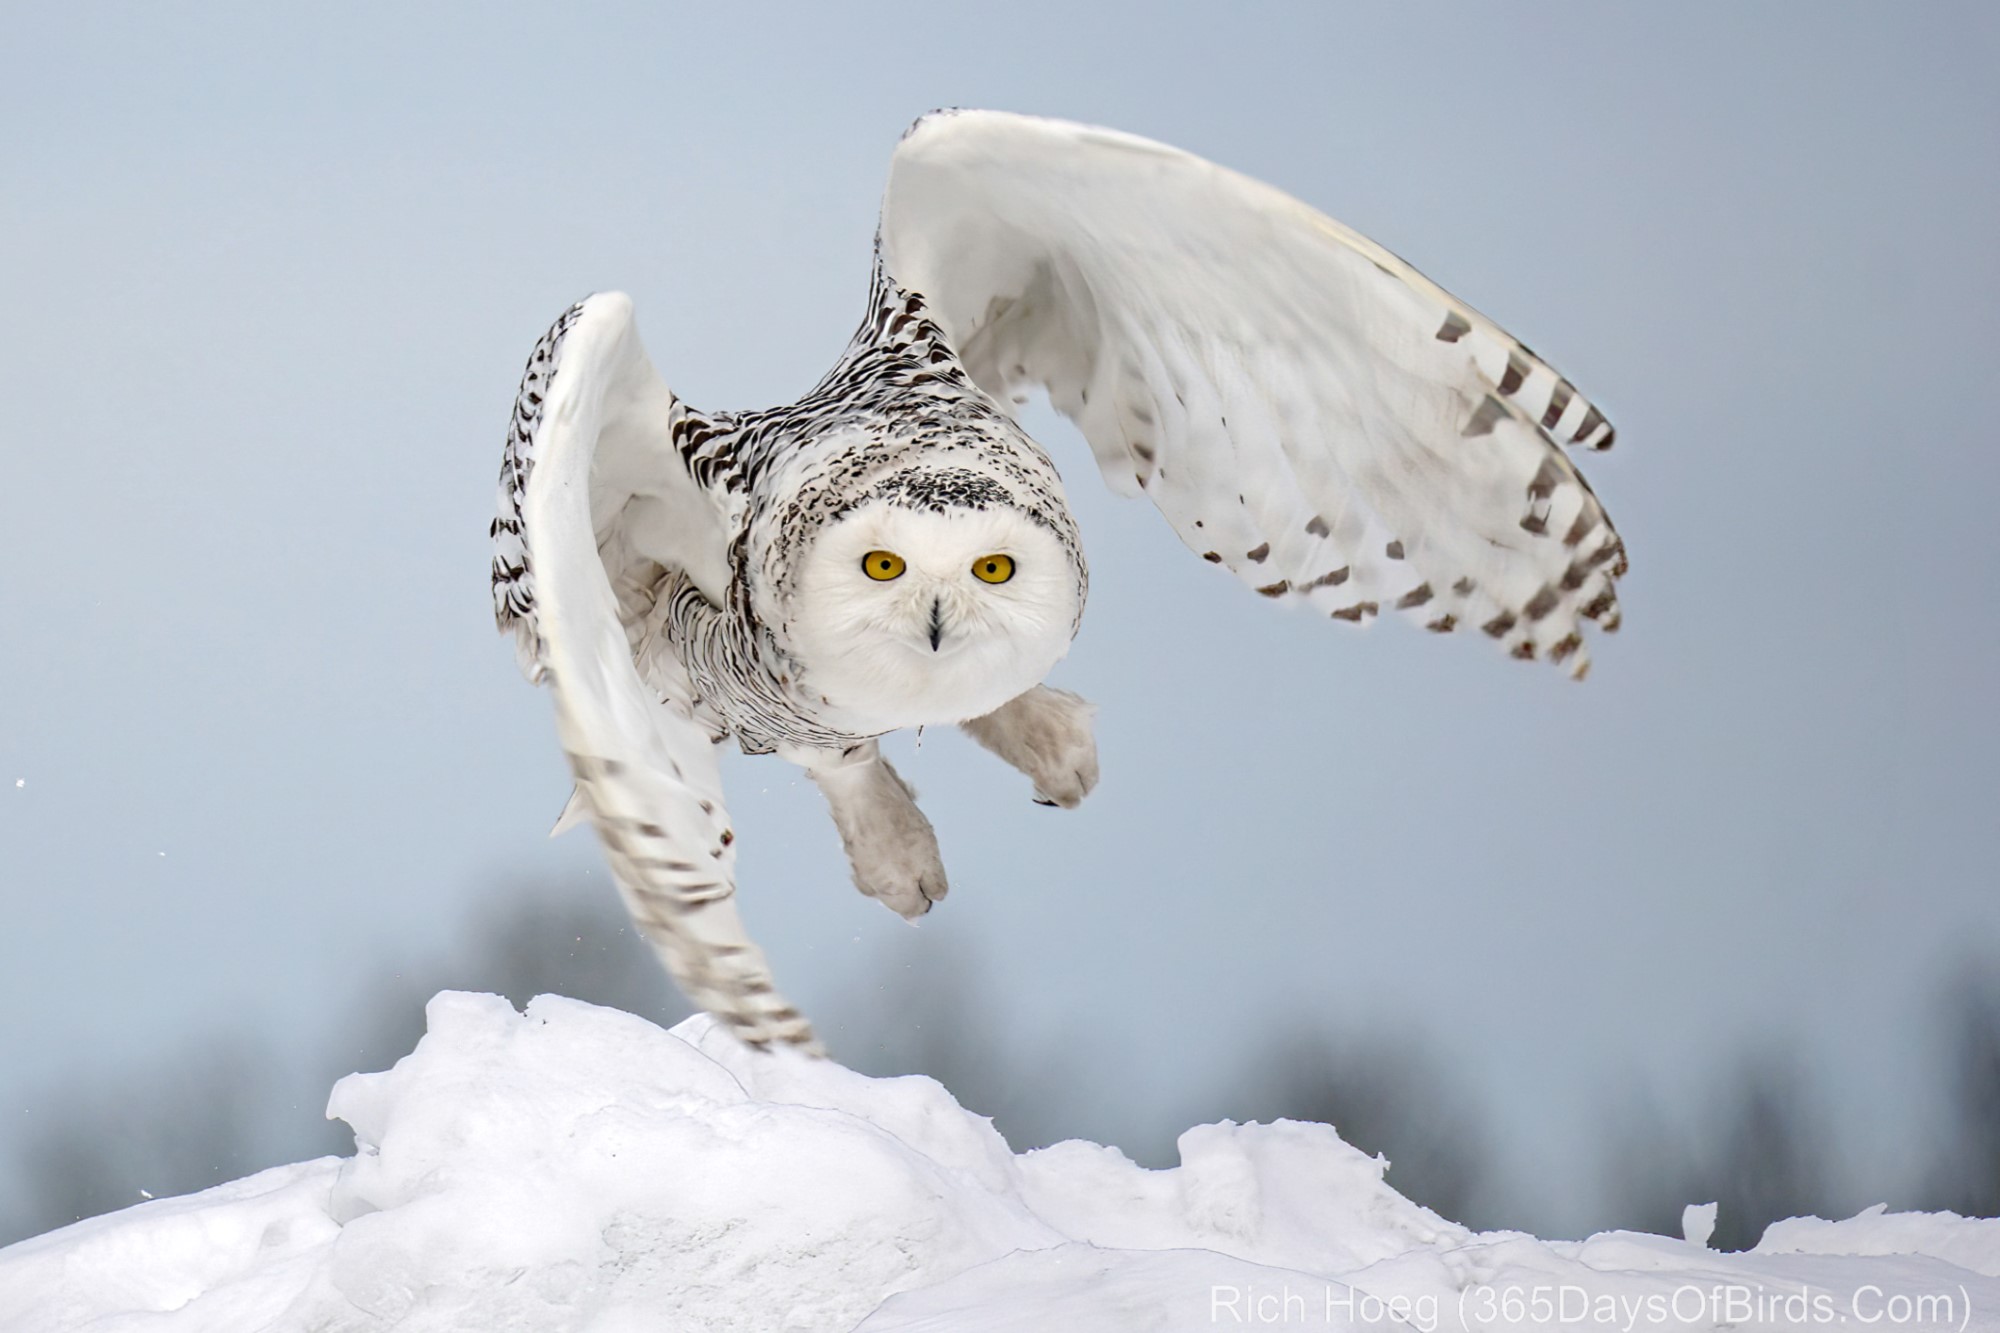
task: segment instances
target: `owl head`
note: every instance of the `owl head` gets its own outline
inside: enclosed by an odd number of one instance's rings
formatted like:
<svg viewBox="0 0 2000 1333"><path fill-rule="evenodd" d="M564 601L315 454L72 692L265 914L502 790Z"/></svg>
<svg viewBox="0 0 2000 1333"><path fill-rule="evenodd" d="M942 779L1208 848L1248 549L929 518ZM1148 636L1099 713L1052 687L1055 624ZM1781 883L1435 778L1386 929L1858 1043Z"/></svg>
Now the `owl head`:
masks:
<svg viewBox="0 0 2000 1333"><path fill-rule="evenodd" d="M968 469L930 467L890 477L860 503L820 529L799 570L789 623L794 650L808 678L801 683L861 732L957 721L986 714L1040 682L1070 646L1081 611L1085 582L1073 524L1057 496L1055 513L1022 504L996 480Z"/></svg>

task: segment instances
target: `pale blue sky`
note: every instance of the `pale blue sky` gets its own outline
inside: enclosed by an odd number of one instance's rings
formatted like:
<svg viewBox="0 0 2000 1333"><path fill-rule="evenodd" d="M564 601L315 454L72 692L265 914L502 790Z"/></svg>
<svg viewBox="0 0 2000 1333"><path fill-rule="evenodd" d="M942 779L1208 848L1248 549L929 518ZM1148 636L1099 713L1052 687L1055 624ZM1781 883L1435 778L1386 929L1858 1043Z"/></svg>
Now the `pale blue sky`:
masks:
<svg viewBox="0 0 2000 1333"><path fill-rule="evenodd" d="M1492 1109L1511 1175L1556 1224L1582 1216L1606 1100L1643 1086L1669 1107L1701 1098L1721 1054L1749 1042L1794 1047L1841 1103L1858 1188L1893 1178L1922 1144L1936 985L1963 956L1998 957L2000 451L1993 440L2000 191L2000 34L1980 6L1062 5L983 7L219 7L34 7L10 15L0 117L0 358L10 386L0 437L0 1131L55 1112L35 1098L55 1073L149 1058L218 1023L321 1035L381 960L447 941L495 878L597 864L589 838L543 839L567 789L546 700L522 683L488 616L485 531L510 393L529 345L564 304L596 288L628 290L663 374L693 404L728 408L789 399L831 364L860 310L883 167L905 124L933 105L982 105L1086 119L1170 141L1271 181L1370 234L1518 333L1607 407L1621 446L1588 470L1632 549L1626 623L1585 687L1392 622L1363 633L1277 613L1183 550L1150 509L1106 497L1078 437L1041 417L1084 527L1094 580L1084 632L1054 679L1099 701L1104 786L1074 815L1031 806L1022 780L954 736L931 733L906 765L941 833L955 893L919 932L854 894L817 795L777 760L731 762L745 916L807 1012L944 937L979 945L1021 1037L1083 1052L1103 1101L1075 1133L1116 1138L1136 1103L1213 1106L1247 1036L1302 1008L1340 1025L1425 1031Z"/></svg>

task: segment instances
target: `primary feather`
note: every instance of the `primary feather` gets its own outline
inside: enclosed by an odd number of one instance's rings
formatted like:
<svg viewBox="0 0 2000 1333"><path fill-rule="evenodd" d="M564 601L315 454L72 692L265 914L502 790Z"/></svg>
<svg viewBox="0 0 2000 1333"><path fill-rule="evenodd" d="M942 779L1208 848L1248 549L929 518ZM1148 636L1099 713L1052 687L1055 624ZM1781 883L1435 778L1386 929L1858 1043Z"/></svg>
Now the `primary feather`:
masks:
<svg viewBox="0 0 2000 1333"><path fill-rule="evenodd" d="M1562 446L1610 447L1614 432L1601 411L1524 345L1380 246L1275 189L1176 149L1127 134L1029 117L966 110L926 116L906 136L893 159L880 232L884 262L899 281L923 293L976 382L1006 404L1038 385L1083 431L1110 486L1149 495L1190 548L1274 600L1303 601L1350 622L1400 607L1436 630L1477 624L1516 657L1552 656L1580 675L1588 667L1580 620L1616 628L1615 580L1624 568L1619 538Z"/></svg>

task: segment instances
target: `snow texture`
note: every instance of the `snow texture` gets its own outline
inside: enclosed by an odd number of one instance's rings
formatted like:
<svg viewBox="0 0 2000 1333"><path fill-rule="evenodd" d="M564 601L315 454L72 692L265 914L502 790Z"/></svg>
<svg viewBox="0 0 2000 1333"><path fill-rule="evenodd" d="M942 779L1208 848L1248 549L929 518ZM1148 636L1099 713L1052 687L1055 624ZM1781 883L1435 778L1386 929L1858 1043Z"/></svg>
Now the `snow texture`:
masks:
<svg viewBox="0 0 2000 1333"><path fill-rule="evenodd" d="M929 1078L868 1079L829 1062L750 1052L702 1016L667 1032L624 1013L542 996L522 1015L499 997L448 992L431 1001L428 1034L393 1070L342 1079L328 1109L356 1131L357 1154L275 1169L192 1196L148 1202L0 1250L0 1329L8 1333L448 1330L655 1333L661 1330L858 1330L869 1333L1296 1328L1798 1329L1819 1326L2000 1329L2000 1222L1870 1211L1850 1220L1781 1222L1748 1254L1717 1254L1690 1240L1618 1232L1564 1244L1513 1233L1472 1233L1401 1197L1382 1178L1387 1163L1349 1147L1326 1125L1204 1125L1181 1136L1179 1168L1146 1171L1112 1149L1074 1141L1021 1155ZM1708 1210L1690 1209L1691 1235L1713 1224Z"/></svg>

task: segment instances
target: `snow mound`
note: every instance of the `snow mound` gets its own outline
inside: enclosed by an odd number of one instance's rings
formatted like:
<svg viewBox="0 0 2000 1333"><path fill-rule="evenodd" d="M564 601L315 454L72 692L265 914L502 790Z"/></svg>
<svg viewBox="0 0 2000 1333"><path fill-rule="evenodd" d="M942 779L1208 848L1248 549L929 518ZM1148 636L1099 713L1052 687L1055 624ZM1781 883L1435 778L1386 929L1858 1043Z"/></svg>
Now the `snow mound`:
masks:
<svg viewBox="0 0 2000 1333"><path fill-rule="evenodd" d="M720 1330L1123 1330L1260 1326L1445 1329L1470 1327L1753 1328L1848 1322L2000 1329L2000 1223L1872 1212L1844 1222L1781 1223L1755 1252L1724 1256L1682 1240L1613 1232L1578 1244L1467 1231L1404 1199L1383 1182L1384 1166L1318 1124L1206 1125L1182 1135L1178 1169L1145 1171L1111 1149L1074 1141L1021 1155L929 1078L868 1079L829 1062L751 1053L700 1016L668 1032L628 1014L543 996L521 1014L499 997L445 992L430 1003L427 1036L393 1070L342 1079L328 1109L356 1130L357 1155L285 1167L185 1198L158 1200L0 1250L0 1330L42 1333L503 1330L597 1333ZM1812 1319L1819 1298L1841 1319Z"/></svg>

